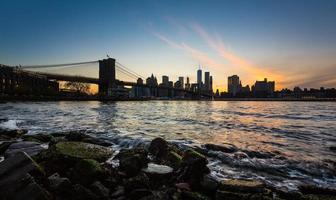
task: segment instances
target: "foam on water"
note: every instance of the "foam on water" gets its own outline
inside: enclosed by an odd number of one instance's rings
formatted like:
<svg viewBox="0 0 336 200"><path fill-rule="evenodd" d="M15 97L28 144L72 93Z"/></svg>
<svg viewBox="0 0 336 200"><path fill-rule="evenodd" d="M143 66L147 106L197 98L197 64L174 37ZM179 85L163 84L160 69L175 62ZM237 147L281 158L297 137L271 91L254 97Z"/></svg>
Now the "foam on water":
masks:
<svg viewBox="0 0 336 200"><path fill-rule="evenodd" d="M7 120L0 123L0 129L5 129L14 130L19 128L18 125L18 124L22 122L22 120Z"/></svg>

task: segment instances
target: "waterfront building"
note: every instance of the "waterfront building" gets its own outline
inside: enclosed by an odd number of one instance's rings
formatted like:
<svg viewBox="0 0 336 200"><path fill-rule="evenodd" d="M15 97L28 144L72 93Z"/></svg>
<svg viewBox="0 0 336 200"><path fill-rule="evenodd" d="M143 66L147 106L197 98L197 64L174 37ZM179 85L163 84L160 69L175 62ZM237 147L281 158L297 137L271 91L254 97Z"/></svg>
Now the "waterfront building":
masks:
<svg viewBox="0 0 336 200"><path fill-rule="evenodd" d="M197 80L198 88L200 89L202 86L202 71L203 70L199 69L197 71Z"/></svg>
<svg viewBox="0 0 336 200"><path fill-rule="evenodd" d="M185 88L186 90L190 90L190 82L189 77L186 77L186 81Z"/></svg>
<svg viewBox="0 0 336 200"><path fill-rule="evenodd" d="M168 87L169 85L169 77L165 75L163 75L162 78L162 85Z"/></svg>
<svg viewBox="0 0 336 200"><path fill-rule="evenodd" d="M210 89L210 72L205 72L204 75L204 89L205 91L209 91Z"/></svg>
<svg viewBox="0 0 336 200"><path fill-rule="evenodd" d="M213 78L214 77L210 76L210 86L209 90L212 94L213 92Z"/></svg>
<svg viewBox="0 0 336 200"><path fill-rule="evenodd" d="M268 81L265 77L263 81L256 81L254 86L252 88L253 95L256 97L272 97L274 93L275 87L275 82L273 81Z"/></svg>
<svg viewBox="0 0 336 200"><path fill-rule="evenodd" d="M179 77L178 79L180 86L181 89L185 88L184 87L184 77Z"/></svg>
<svg viewBox="0 0 336 200"><path fill-rule="evenodd" d="M232 95L232 96L236 96L238 92L239 94L241 90L241 82L239 80L239 76L235 75L231 76L229 76L228 79L228 93Z"/></svg>

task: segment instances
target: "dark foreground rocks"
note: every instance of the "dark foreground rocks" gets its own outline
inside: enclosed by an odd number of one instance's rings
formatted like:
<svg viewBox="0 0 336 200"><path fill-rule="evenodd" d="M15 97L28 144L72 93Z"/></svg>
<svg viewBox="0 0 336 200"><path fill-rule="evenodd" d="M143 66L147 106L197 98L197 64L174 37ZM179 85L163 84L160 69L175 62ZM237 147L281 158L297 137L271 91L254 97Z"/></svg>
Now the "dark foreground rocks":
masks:
<svg viewBox="0 0 336 200"><path fill-rule="evenodd" d="M210 199L223 200L278 199L335 199L336 194L334 189L323 189L312 186L302 186L301 190L293 194L283 192L267 187L263 182L256 180L240 180L234 179L218 181L211 177L207 158L201 149L186 148L182 149L160 138L154 139L149 146L140 146L129 149L121 149L117 154L108 142L88 136L81 132L59 133L49 136L40 134L36 135L21 135L15 131L10 133L6 132L6 141L0 143L0 155L5 156L5 160L0 163L0 199L103 199L134 200L138 199L145 200L206 200ZM236 151L235 147L229 144L225 146L207 145L209 150L228 152ZM19 137L25 141L16 141L12 139ZM38 147L42 145L49 145L48 149ZM112 155L116 156L111 160Z"/></svg>

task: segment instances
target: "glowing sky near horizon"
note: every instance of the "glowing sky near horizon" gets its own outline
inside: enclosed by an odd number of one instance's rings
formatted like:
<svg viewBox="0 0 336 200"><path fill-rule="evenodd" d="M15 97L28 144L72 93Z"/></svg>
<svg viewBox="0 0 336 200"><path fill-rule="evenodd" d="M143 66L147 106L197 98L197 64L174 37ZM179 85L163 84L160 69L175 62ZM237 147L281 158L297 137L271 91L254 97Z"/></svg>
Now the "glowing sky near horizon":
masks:
<svg viewBox="0 0 336 200"><path fill-rule="evenodd" d="M103 58L108 54L119 62L146 77L153 73L161 82L161 75L167 75L175 81L178 76L189 76L194 83L196 77L196 71L201 64L203 71L210 71L214 78L214 87L226 91L227 77L234 74L240 75L243 85L250 84L265 77L276 82L276 89L299 87L336 87L336 0L326 0L265 1L257 0L252 1L196 0L172 0L168 1L152 0L126 1L122 0L114 1L70 1L60 0L56 1L36 0L27 1L21 0L0 0L0 63L10 65L51 64L95 60ZM48 69L48 71L89 76L98 76L98 67L89 65L81 68L72 68Z"/></svg>

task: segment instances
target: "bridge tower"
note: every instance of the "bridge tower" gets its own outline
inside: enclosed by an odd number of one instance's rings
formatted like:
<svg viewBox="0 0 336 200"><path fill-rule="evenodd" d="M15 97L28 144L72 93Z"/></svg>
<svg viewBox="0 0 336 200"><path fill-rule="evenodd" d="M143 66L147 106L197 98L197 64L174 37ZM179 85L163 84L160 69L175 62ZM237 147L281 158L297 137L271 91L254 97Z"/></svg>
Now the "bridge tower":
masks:
<svg viewBox="0 0 336 200"><path fill-rule="evenodd" d="M115 75L115 59L111 58L106 59L100 60L99 61L99 94L103 96L110 96L111 94L112 88L115 87L116 76Z"/></svg>

